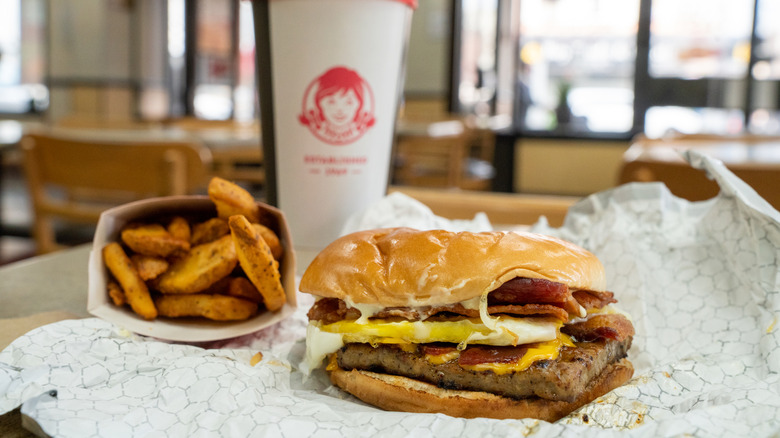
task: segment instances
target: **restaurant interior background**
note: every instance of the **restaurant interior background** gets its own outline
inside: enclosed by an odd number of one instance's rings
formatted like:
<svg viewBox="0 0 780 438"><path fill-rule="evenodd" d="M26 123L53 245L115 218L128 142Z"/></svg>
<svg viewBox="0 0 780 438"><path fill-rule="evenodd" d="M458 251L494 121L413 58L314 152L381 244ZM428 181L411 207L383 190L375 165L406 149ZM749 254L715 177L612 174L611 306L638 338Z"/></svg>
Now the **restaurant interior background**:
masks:
<svg viewBox="0 0 780 438"><path fill-rule="evenodd" d="M676 134L753 135L780 136L780 32L771 19L780 16L780 0L421 0L413 18L407 58L405 88L398 124L395 183L559 196L580 197L615 186L626 151L637 136L653 139ZM251 2L244 0L0 0L0 119L68 126L119 128L163 125L179 121L256 125L255 57ZM18 155L4 152L3 191L17 189ZM12 195L3 197L3 221L12 228L26 219ZM453 157L434 158L443 150L451 152L454 142L466 146L458 161L456 182L447 168ZM446 146L420 158L415 153L443 139Z"/></svg>

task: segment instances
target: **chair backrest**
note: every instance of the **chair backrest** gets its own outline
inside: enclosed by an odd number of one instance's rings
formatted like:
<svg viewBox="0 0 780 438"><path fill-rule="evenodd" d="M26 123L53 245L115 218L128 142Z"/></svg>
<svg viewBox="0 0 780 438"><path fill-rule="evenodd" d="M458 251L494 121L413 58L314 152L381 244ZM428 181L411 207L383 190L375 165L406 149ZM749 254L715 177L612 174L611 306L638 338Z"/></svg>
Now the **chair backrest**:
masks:
<svg viewBox="0 0 780 438"><path fill-rule="evenodd" d="M429 207L435 215L451 219L472 219L476 214L481 212L486 214L493 225L499 228L508 227L528 226L537 222L540 216L545 216L550 224L557 227L562 225L570 207L581 199L578 197L568 196L503 193L435 188L426 188L399 186L390 186L388 193L400 192L417 200Z"/></svg>
<svg viewBox="0 0 780 438"><path fill-rule="evenodd" d="M709 199L717 195L720 189L716 182L708 178L703 171L693 168L683 159L681 152L685 150L698 150L720 160L738 177L750 186L767 201L776 208L780 208L780 139L775 137L746 136L742 137L705 136L688 136L683 140L638 140L625 153L618 174L618 184L633 182L663 182L675 196L692 201L699 201Z"/></svg>
<svg viewBox="0 0 780 438"><path fill-rule="evenodd" d="M63 129L74 130L131 130L152 129L160 127L160 122L149 122L132 119L106 119L95 116L79 115L73 114L60 117L52 122L52 126Z"/></svg>
<svg viewBox="0 0 780 438"><path fill-rule="evenodd" d="M674 195L690 201L699 201L709 199L717 195L719 191L718 184L707 178L704 172L690 166L687 162L638 160L631 160L622 162L619 170L618 185L633 182L663 182Z"/></svg>
<svg viewBox="0 0 780 438"><path fill-rule="evenodd" d="M467 137L462 133L457 135L436 137L418 136L409 136L399 137L395 153L396 166L394 178L398 184L415 186L448 187L460 188L463 176L467 155Z"/></svg>
<svg viewBox="0 0 780 438"><path fill-rule="evenodd" d="M403 119L399 121L396 131L393 177L394 184L422 187L445 187L472 190L485 190L489 188L493 172L473 172L470 164L481 161L482 166L492 168L494 137L489 130L474 126L465 119L449 117L449 119L431 122L420 119Z"/></svg>
<svg viewBox="0 0 780 438"><path fill-rule="evenodd" d="M190 134L200 139L209 146L212 153L214 175L236 182L242 182L261 186L265 184L265 175L262 150L260 143L260 125L258 120L245 121L231 120L206 120L188 116L164 120L163 124L167 130Z"/></svg>
<svg viewBox="0 0 780 438"><path fill-rule="evenodd" d="M92 137L82 132L49 131L24 135L21 142L25 173L33 211L33 231L38 253L50 252L58 248L54 224L54 220L95 225L102 211L109 207L134 200L157 196L191 194L206 187L211 157L208 148L193 139L161 139L145 138L133 140L129 137L111 140L105 133Z"/></svg>

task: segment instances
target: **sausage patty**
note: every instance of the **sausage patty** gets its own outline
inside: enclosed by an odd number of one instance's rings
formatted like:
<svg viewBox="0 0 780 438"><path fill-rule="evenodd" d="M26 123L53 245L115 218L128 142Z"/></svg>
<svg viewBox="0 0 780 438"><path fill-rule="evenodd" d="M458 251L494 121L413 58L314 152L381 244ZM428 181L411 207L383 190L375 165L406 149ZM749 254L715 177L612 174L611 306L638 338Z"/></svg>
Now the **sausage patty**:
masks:
<svg viewBox="0 0 780 438"><path fill-rule="evenodd" d="M381 373L399 375L423 381L448 389L482 391L519 399L533 397L538 397L551 400L573 401L594 377L598 376L608 365L625 357L631 344L631 337L621 340L605 340L577 343L576 348L562 347L558 359L537 361L524 371L497 375L491 371L475 371L462 368L456 359L442 364L432 364L426 358L421 347L410 353L392 344L380 344L373 348L370 344L351 343L344 346L337 354L338 366L345 370L358 369Z"/></svg>

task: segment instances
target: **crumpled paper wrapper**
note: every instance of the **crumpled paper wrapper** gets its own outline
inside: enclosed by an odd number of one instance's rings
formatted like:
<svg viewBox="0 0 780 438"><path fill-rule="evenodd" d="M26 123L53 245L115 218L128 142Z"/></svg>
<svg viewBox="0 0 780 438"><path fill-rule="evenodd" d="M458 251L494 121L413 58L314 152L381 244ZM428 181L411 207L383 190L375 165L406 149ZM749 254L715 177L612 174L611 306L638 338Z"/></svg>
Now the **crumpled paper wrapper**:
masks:
<svg viewBox="0 0 780 438"><path fill-rule="evenodd" d="M399 192L388 194L384 199L370 206L364 211L349 218L343 228L341 234L345 235L354 232L368 229L392 227L408 227L422 230L433 229L447 229L453 231L464 231L477 232L494 230L489 219L484 213L479 213L471 220L452 220L436 216L429 207Z"/></svg>
<svg viewBox="0 0 780 438"><path fill-rule="evenodd" d="M780 215L716 160L691 152L685 154L689 162L715 179L722 188L719 197L694 204L674 197L661 184L633 184L590 196L573 207L563 227L554 230L541 219L532 230L564 237L591 250L603 260L610 290L614 291L621 307L632 314L637 332L629 357L637 368L633 380L554 424L533 420L456 419L442 415L384 412L364 404L332 387L321 370L305 379L298 367L304 356L305 313L314 299L301 293L298 312L278 324L240 338L203 345L171 344L131 335L100 319L60 322L31 331L0 353L0 413L22 404L22 413L34 419L48 434L56 436L337 436L579 436L775 436L780 428L780 271ZM418 203L392 196L353 221L358 227L408 225L410 212L420 211ZM420 213L416 223L430 222L432 227L458 226ZM368 219L376 210L383 211L377 224ZM263 360L253 366L252 356L261 351ZM484 227L477 218L467 226Z"/></svg>

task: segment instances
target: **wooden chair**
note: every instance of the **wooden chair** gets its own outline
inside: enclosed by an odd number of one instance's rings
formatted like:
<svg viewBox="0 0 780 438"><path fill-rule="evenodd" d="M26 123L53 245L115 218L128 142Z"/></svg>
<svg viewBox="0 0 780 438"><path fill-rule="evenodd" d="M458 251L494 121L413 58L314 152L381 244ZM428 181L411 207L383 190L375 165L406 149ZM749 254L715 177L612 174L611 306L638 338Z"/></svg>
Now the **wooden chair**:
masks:
<svg viewBox="0 0 780 438"><path fill-rule="evenodd" d="M258 144L253 145L236 147L218 148L211 149L213 160L213 173L217 176L236 182L243 182L260 186L265 185L265 171L263 165L263 155L261 146Z"/></svg>
<svg viewBox="0 0 780 438"><path fill-rule="evenodd" d="M463 176L467 150L467 138L464 134L460 133L455 135L439 136L407 136L399 137L396 147L396 170L395 175L396 181L400 184L416 186L441 187L460 187Z"/></svg>
<svg viewBox="0 0 780 438"><path fill-rule="evenodd" d="M260 139L260 125L258 120L244 122L233 120L206 120L193 117L167 119L163 125L168 129L189 133L201 139L210 147L212 154L213 171L215 175L232 181L248 183L252 185L261 186L265 184L265 173L263 165L263 157ZM210 140L220 138L215 142Z"/></svg>
<svg viewBox="0 0 780 438"><path fill-rule="evenodd" d="M205 189L211 157L210 152L204 145L192 140L155 140L150 137L135 141L127 138L120 140L108 140L105 135L90 137L82 133L50 131L29 134L22 137L23 162L33 213L32 232L39 255L59 249L55 224L85 224L93 230L101 212L107 208L134 200L157 196L191 194Z"/></svg>
<svg viewBox="0 0 780 438"><path fill-rule="evenodd" d="M480 159L488 163L492 160L492 145L494 140L488 131L468 126L460 119L451 119L433 122L424 122L403 120L399 122L396 134L394 180L395 184L426 187L442 187L481 190L489 189L491 176L473 175L469 170L469 161ZM490 148L483 147L488 143Z"/></svg>
<svg viewBox="0 0 780 438"><path fill-rule="evenodd" d="M421 202L427 206L438 216L453 219L472 219L478 212L484 212L493 225L499 228L532 225L542 216L546 217L551 226L561 226L570 207L580 199L579 197L543 195L502 193L462 190L391 186L389 192L400 192Z"/></svg>
<svg viewBox="0 0 780 438"><path fill-rule="evenodd" d="M55 128L68 129L95 130L99 129L110 130L141 130L159 128L162 126L158 123L148 122L132 119L108 119L85 115L71 114L59 118L51 123Z"/></svg>
<svg viewBox="0 0 780 438"><path fill-rule="evenodd" d="M780 137L690 135L655 140L638 137L624 154L618 177L618 184L633 182L663 182L675 196L692 201L706 200L716 196L720 190L716 182L707 178L703 171L693 168L683 158L680 152L691 149L698 150L722 161L737 176L744 181L776 208L780 208Z"/></svg>
<svg viewBox="0 0 780 438"><path fill-rule="evenodd" d="M208 120L190 116L180 117L167 119L162 122L165 126L189 131L210 130L218 129L229 130L259 130L259 120L243 121L239 121L231 119L223 120Z"/></svg>

